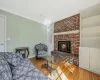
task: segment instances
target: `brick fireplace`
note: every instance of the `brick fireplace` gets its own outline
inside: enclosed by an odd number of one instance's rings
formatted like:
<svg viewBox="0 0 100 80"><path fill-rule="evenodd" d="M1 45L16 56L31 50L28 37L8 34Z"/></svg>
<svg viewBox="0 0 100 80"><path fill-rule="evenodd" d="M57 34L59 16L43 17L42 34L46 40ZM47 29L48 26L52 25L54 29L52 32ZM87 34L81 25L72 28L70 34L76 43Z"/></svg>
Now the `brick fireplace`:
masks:
<svg viewBox="0 0 100 80"><path fill-rule="evenodd" d="M79 54L80 39L80 14L76 14L76 15L69 17L54 23L54 49L59 51L70 53L75 54ZM70 46L71 47L68 47L69 46L65 45L67 43L63 44L62 43L62 47L65 49L63 50L60 49L60 51L59 48L59 41L69 41L70 43L69 42ZM70 49L69 50L69 52L68 52L67 47ZM61 46L60 47L61 49Z"/></svg>

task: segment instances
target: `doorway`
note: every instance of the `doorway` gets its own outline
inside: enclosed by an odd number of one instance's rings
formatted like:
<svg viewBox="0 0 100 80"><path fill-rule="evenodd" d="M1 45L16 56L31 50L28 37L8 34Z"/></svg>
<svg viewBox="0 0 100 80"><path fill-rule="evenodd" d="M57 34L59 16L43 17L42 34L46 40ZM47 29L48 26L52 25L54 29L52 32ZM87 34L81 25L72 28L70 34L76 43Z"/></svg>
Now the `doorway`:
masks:
<svg viewBox="0 0 100 80"><path fill-rule="evenodd" d="M0 52L6 52L6 17L5 16L0 14Z"/></svg>

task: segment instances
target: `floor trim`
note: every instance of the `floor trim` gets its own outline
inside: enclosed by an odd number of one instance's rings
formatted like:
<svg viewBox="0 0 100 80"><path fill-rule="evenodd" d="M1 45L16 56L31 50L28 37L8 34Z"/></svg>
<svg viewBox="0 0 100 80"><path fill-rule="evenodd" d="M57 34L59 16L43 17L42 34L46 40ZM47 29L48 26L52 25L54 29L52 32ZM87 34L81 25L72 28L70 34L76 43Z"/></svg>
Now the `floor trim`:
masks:
<svg viewBox="0 0 100 80"><path fill-rule="evenodd" d="M27 58L34 58L36 56L30 56Z"/></svg>

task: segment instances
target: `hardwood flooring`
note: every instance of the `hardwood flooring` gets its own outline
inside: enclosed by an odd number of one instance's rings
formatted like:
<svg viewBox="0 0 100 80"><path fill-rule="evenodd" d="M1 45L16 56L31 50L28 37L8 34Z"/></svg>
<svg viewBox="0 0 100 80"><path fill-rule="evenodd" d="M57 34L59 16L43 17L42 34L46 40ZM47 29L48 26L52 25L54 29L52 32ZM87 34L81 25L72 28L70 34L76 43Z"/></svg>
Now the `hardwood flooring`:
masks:
<svg viewBox="0 0 100 80"><path fill-rule="evenodd" d="M40 59L36 60L38 59L32 58L30 59L34 66L44 73L46 75L52 80L100 80L100 75L93 73L78 67L70 64L66 62L63 61L58 63L57 65L53 65L53 67L57 69L58 73L59 74L54 75L56 74L52 75L51 75L47 69L43 68L41 68L41 65L44 63L46 63L46 60Z"/></svg>

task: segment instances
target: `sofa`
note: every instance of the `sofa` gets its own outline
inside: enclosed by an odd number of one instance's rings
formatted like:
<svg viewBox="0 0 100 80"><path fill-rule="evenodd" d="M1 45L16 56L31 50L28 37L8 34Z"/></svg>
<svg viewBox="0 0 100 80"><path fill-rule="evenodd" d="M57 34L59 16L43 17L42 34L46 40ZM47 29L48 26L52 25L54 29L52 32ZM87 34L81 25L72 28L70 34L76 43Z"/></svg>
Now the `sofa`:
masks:
<svg viewBox="0 0 100 80"><path fill-rule="evenodd" d="M20 53L16 53L4 52L6 53L1 52L0 55L0 80L50 80L50 79L37 69L30 61L30 60L27 59L29 58L23 58L21 54Z"/></svg>

